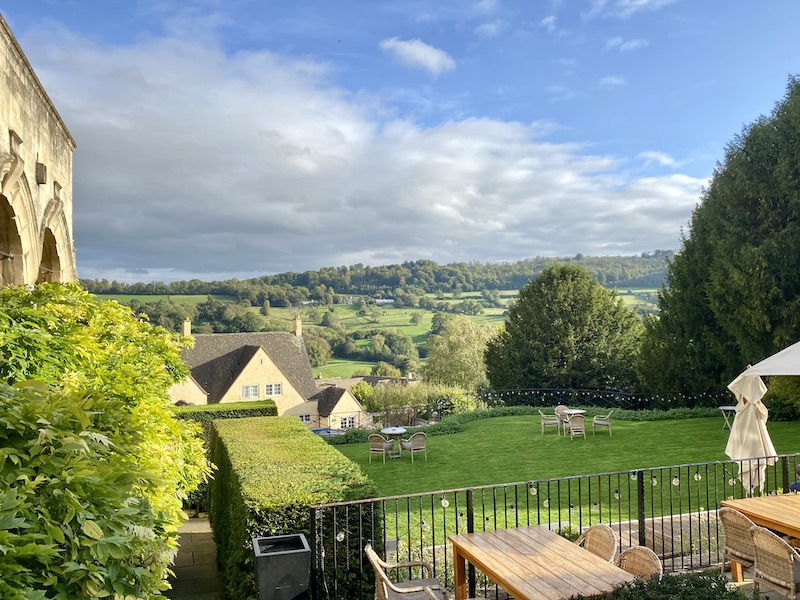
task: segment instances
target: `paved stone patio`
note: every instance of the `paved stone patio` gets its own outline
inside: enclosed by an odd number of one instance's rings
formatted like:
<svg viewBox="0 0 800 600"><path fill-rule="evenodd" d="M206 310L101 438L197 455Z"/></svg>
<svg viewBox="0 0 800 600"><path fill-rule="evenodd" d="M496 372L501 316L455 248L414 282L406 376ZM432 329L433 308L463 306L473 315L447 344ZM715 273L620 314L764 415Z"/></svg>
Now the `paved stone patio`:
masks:
<svg viewBox="0 0 800 600"><path fill-rule="evenodd" d="M167 591L166 596L173 600L221 600L221 585L217 570L216 555L216 549L210 524L207 518L195 518L186 520L179 530L179 539L180 547L173 570L176 575L169 580L174 589Z"/></svg>

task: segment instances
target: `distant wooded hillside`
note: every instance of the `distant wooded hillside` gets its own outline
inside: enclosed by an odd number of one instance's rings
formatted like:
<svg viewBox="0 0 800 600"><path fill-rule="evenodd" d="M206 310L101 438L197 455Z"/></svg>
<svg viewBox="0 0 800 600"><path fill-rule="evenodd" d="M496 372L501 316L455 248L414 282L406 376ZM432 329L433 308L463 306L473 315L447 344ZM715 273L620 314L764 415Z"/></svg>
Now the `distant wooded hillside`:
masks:
<svg viewBox="0 0 800 600"><path fill-rule="evenodd" d="M318 270L299 273L289 272L250 279L206 282L197 279L168 283L158 282L126 284L115 281L81 279L81 285L94 294L158 294L181 295L194 294L234 296L258 305L267 300L274 306L289 306L309 299L326 301L334 294L366 294L376 297L391 297L400 290L407 293L468 292L472 291L520 289L549 265L561 262L578 262L600 283L607 288L659 288L666 279L667 261L673 255L672 251L657 250L636 256L584 256L580 254L569 258L555 258L537 257L514 262L492 263L469 262L441 265L429 260L410 261L399 264L373 267L360 264L337 267L325 267Z"/></svg>

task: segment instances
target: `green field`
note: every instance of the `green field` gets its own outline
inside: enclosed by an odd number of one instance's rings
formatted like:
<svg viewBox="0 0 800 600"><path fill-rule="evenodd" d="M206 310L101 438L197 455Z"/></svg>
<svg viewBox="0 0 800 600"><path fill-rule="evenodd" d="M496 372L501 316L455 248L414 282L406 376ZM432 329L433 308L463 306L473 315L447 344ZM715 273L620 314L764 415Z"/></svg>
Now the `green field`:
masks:
<svg viewBox="0 0 800 600"><path fill-rule="evenodd" d="M424 355L434 311L408 307L396 308L391 305L382 306L379 316L359 316L357 304L334 304L334 312L346 332L392 329L396 329L411 337ZM143 304L166 301L182 305L196 305L209 299L207 295L155 295L97 294L99 300L113 299L125 304L134 299ZM349 378L356 371L371 370L375 363L335 359L331 359L327 365L314 369L315 376ZM253 305L250 310L259 315L269 330L292 331L294 315L297 309L289 307L271 307L269 317L261 317L260 308ZM309 306L299 308L305 333L311 331L320 324L323 315L330 309L326 306ZM655 306L642 301L642 294L654 294L656 289L628 289L617 291L628 307L651 309ZM485 309L484 314L468 317L476 322L501 327L505 321L506 308L492 307ZM481 292L463 292L454 298L452 294L446 294L440 302L456 303L466 299L481 299ZM518 290L501 290L498 297L506 304L518 296ZM219 302L237 302L236 297L217 295L212 297ZM416 313L422 317L418 325L411 325L411 317ZM369 344L368 340L358 340L358 344ZM360 296L350 295L357 301ZM429 298L435 298L434 294L429 294Z"/></svg>

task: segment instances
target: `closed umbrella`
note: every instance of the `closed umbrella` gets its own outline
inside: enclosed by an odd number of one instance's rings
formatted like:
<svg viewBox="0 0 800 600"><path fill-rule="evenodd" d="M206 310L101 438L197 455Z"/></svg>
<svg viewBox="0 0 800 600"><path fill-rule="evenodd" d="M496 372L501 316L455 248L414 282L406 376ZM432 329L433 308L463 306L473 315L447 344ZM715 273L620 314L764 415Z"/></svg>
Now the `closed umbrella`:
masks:
<svg viewBox="0 0 800 600"><path fill-rule="evenodd" d="M749 494L757 487L763 492L766 469L768 465L774 465L776 461L776 452L766 427L768 416L768 410L761 401L767 390L766 386L759 375L744 372L727 386L733 392L737 399L736 413L725 452L732 460L739 461L739 479Z"/></svg>

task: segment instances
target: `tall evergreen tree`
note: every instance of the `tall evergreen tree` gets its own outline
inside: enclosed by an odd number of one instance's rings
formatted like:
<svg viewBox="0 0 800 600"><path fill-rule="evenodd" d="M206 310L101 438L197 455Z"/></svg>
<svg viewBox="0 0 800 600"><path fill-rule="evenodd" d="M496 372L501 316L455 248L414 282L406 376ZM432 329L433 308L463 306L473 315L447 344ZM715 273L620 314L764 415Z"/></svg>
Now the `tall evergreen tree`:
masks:
<svg viewBox="0 0 800 600"><path fill-rule="evenodd" d="M504 331L488 344L486 355L487 375L491 386L496 389L509 388L632 388L636 386L635 364L642 326L635 314L614 292L604 288L590 276L584 267L573 263L550 266L536 279L521 289L518 300L510 310Z"/></svg>
<svg viewBox="0 0 800 600"><path fill-rule="evenodd" d="M684 239L683 246L669 266L668 286L659 296L660 319L649 322L641 354L640 376L652 391L718 392L749 363L754 363L800 338L800 78L790 77L785 96L768 117L762 117L744 128L727 146L723 163L717 166L709 186L692 216L689 236Z"/></svg>

